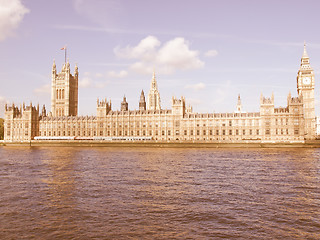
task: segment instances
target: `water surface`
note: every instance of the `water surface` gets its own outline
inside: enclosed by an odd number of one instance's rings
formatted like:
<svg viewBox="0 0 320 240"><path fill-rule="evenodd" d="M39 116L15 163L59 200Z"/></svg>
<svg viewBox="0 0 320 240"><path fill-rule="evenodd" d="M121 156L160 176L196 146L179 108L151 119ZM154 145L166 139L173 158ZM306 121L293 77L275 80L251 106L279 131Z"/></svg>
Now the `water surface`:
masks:
<svg viewBox="0 0 320 240"><path fill-rule="evenodd" d="M24 148L0 147L0 239L320 239L320 149L187 149L125 148L71 148L66 147L56 148L34 147Z"/></svg>

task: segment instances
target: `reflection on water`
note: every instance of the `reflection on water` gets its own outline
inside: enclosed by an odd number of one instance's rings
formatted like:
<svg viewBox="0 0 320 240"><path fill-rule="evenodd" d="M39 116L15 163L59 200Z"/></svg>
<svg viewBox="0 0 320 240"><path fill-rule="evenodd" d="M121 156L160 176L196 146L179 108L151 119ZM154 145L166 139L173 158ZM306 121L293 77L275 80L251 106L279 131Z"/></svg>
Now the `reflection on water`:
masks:
<svg viewBox="0 0 320 240"><path fill-rule="evenodd" d="M0 239L91 239L217 239L320 239L320 150L316 149L166 149L120 148L14 148L1 147L0 155Z"/></svg>

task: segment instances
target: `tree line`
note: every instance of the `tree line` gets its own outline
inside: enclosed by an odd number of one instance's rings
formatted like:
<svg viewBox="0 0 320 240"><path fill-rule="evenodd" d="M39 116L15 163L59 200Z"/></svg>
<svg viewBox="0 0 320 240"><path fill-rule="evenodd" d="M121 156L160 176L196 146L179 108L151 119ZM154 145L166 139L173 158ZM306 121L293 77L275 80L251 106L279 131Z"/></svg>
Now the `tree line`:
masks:
<svg viewBox="0 0 320 240"><path fill-rule="evenodd" d="M4 138L4 119L0 118L0 140L3 140Z"/></svg>

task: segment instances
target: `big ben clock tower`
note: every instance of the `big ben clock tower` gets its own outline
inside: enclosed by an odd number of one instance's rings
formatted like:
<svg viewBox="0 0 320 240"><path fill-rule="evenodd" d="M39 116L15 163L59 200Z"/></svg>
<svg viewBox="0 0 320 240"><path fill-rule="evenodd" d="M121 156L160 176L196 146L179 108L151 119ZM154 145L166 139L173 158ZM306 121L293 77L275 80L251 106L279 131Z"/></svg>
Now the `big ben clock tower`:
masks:
<svg viewBox="0 0 320 240"><path fill-rule="evenodd" d="M314 94L314 86L315 88L314 72L310 65L309 57L306 50L306 44L304 44L304 50L303 55L301 59L301 64L298 72L297 79L297 89L298 95L302 95L303 97L304 121L305 119L305 139L315 139L315 117Z"/></svg>

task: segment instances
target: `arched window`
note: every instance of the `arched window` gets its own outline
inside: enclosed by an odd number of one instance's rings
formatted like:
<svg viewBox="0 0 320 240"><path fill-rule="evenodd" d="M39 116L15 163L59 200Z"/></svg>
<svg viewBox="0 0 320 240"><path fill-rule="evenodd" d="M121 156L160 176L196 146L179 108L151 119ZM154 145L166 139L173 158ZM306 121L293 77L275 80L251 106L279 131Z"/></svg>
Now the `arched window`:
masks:
<svg viewBox="0 0 320 240"><path fill-rule="evenodd" d="M56 97L58 100L59 95L58 94L58 88L56 91Z"/></svg>
<svg viewBox="0 0 320 240"><path fill-rule="evenodd" d="M62 99L64 99L64 89L62 89Z"/></svg>

